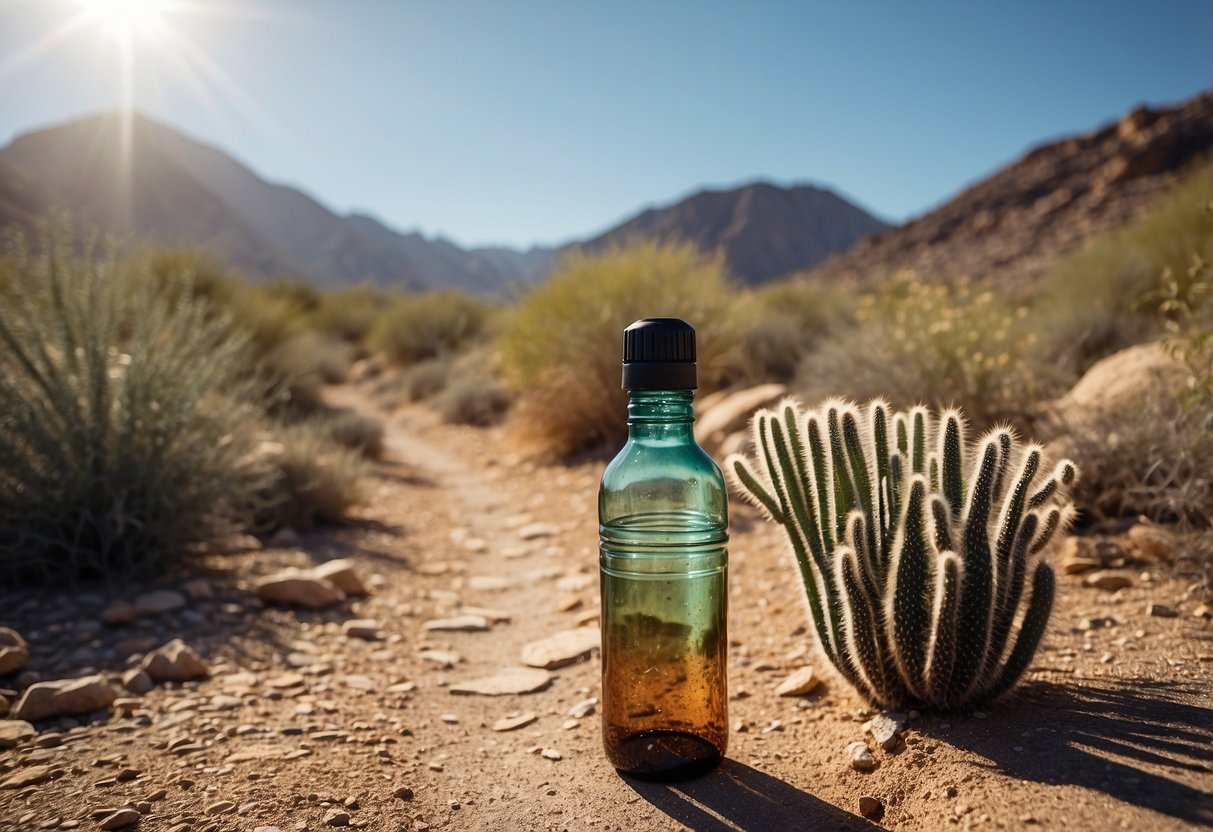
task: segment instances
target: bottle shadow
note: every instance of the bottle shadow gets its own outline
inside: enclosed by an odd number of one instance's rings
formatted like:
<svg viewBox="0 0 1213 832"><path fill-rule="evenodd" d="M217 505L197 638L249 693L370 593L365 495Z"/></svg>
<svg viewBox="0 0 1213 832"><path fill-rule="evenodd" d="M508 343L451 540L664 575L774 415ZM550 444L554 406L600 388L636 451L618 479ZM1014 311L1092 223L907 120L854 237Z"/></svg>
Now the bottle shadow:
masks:
<svg viewBox="0 0 1213 832"><path fill-rule="evenodd" d="M1113 798L1196 825L1213 825L1213 709L1207 688L1190 682L1139 678L1122 680L1100 686L1064 685L1045 681L1027 682L1008 706L993 709L986 720L961 722L942 730L924 729L939 739L982 756L1000 774L1031 782L1074 785L1104 793Z"/></svg>
<svg viewBox="0 0 1213 832"><path fill-rule="evenodd" d="M625 783L654 807L695 832L764 832L811 828L815 830L839 830L843 832L866 832L883 828L798 789L784 781L731 759L726 759L712 773L693 780L671 784L651 782L621 775Z"/></svg>

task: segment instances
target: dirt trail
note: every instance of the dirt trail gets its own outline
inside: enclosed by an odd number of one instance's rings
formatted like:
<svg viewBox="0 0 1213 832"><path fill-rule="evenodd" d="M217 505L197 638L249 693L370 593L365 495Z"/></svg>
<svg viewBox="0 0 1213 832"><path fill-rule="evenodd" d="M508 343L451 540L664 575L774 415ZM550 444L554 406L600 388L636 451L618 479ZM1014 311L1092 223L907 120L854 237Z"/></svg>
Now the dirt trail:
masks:
<svg viewBox="0 0 1213 832"><path fill-rule="evenodd" d="M811 647L800 592L778 534L743 506L734 506L731 575L731 751L720 771L691 783L666 787L621 779L602 759L596 714L572 718L569 709L599 694L597 657L554 670L550 685L537 693L492 697L452 695L451 688L519 664L523 645L591 620L597 600L595 503L600 460L549 468L519 461L503 431L444 426L425 408L411 406L389 418L386 457L367 512L349 529L313 532L259 551L206 559L215 597L120 628L95 623L104 595L0 592L5 621L31 640L31 669L53 679L90 668L121 670L122 640L184 638L209 660L210 679L153 689L125 719L115 715L45 722L37 739L0 753L0 780L46 766L44 781L0 792L0 829L99 828L92 811L147 801L140 830L322 830L328 818L345 811L351 826L369 829L600 830L697 829L1184 829L1213 824L1213 629L1191 615L1182 583L1158 576L1111 595L1064 577L1049 636L1026 685L985 713L916 716L900 748L887 753L862 733L862 701L832 677L808 697L779 698L773 688L805 662L825 671ZM249 592L255 576L335 557L352 557L375 592L318 613L263 607ZM434 632L423 623L467 612L499 619L482 632ZM866 738L880 766L868 774L851 769L845 746ZM341 622L353 618L376 618L384 638L370 642L342 635ZM367 411L374 406L352 387L335 390L335 402ZM509 732L491 730L499 718L532 711L536 720ZM880 799L884 814L876 824L857 815L864 795ZM1148 599L1177 606L1178 618L1153 618L1143 612Z"/></svg>

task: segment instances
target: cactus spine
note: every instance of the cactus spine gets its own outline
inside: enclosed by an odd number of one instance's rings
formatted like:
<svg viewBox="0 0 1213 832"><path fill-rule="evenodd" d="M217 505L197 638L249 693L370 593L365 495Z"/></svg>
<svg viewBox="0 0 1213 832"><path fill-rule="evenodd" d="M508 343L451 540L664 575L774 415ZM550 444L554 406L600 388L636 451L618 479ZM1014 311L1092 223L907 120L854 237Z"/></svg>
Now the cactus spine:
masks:
<svg viewBox="0 0 1213 832"><path fill-rule="evenodd" d="M993 699L1011 688L1025 672L1042 638L1053 603L1054 577L1051 567L1037 557L1074 514L1067 495L1078 474L1075 465L1066 459L1045 473L1042 447L1020 444L1008 428L996 428L969 444L962 414L952 409L936 416L923 407L895 413L879 399L863 409L836 399L806 413L791 399L772 410L760 410L752 419L754 459L733 454L724 465L732 483L787 532L806 593L810 614L821 650L838 671L870 701L885 708L915 703L951 710Z"/></svg>

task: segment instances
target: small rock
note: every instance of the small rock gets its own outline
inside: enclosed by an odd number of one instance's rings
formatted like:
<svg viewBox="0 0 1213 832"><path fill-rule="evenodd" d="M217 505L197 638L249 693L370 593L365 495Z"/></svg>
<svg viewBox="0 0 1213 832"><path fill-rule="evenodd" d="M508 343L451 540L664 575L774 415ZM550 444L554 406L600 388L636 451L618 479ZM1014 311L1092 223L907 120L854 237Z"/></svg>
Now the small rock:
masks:
<svg viewBox="0 0 1213 832"><path fill-rule="evenodd" d="M209 676L209 669L205 662L181 639L174 639L145 656L142 667L154 682L182 682Z"/></svg>
<svg viewBox="0 0 1213 832"><path fill-rule="evenodd" d="M512 588L516 585L513 579L505 576L493 575L475 575L467 579L467 586L470 590L492 592L501 591Z"/></svg>
<svg viewBox="0 0 1213 832"><path fill-rule="evenodd" d="M140 595L136 598L133 605L136 615L144 617L155 616L183 608L186 604L186 599L182 594L169 590L157 590Z"/></svg>
<svg viewBox="0 0 1213 832"><path fill-rule="evenodd" d="M583 602L581 598L576 594L572 594L564 597L557 605L557 611L562 612L569 612L577 609L582 606Z"/></svg>
<svg viewBox="0 0 1213 832"><path fill-rule="evenodd" d="M534 522L523 526L518 531L519 537L523 540L533 540L543 538L551 537L559 533L559 528L551 523L538 522Z"/></svg>
<svg viewBox="0 0 1213 832"><path fill-rule="evenodd" d="M541 756L549 760L558 761L562 759L562 755L558 750L551 748L544 748L541 753Z"/></svg>
<svg viewBox="0 0 1213 832"><path fill-rule="evenodd" d="M324 823L329 826L334 827L345 827L349 825L350 819L350 815L347 811L333 810L326 814L324 818Z"/></svg>
<svg viewBox="0 0 1213 832"><path fill-rule="evenodd" d="M222 800L207 806L204 811L207 816L215 816L234 812L237 808L235 803L227 800Z"/></svg>
<svg viewBox="0 0 1213 832"><path fill-rule="evenodd" d="M859 811L865 818L872 819L877 819L883 815L883 804L879 799L869 796L861 796L858 801Z"/></svg>
<svg viewBox="0 0 1213 832"><path fill-rule="evenodd" d="M414 790L408 787L402 786L396 789L393 793L396 798L406 801L410 801L414 799Z"/></svg>
<svg viewBox="0 0 1213 832"><path fill-rule="evenodd" d="M35 731L32 725L27 721L15 719L0 720L0 750L9 749L22 742L35 736Z"/></svg>
<svg viewBox="0 0 1213 832"><path fill-rule="evenodd" d="M504 695L530 693L545 689L551 682L551 674L541 669L517 667L508 667L491 676L467 681L451 685L449 689L452 694L497 696Z"/></svg>
<svg viewBox="0 0 1213 832"><path fill-rule="evenodd" d="M1174 618L1178 616L1177 611L1173 608L1164 604L1154 603L1148 603L1146 609L1147 614L1155 617Z"/></svg>
<svg viewBox="0 0 1213 832"><path fill-rule="evenodd" d="M0 677L15 673L23 669L29 661L29 651L27 643L21 635L11 628L5 627L0 627Z"/></svg>
<svg viewBox="0 0 1213 832"><path fill-rule="evenodd" d="M117 697L116 691L100 676L89 676L76 679L42 682L27 688L13 712L16 718L31 721L62 715L84 713L109 707Z"/></svg>
<svg viewBox="0 0 1213 832"><path fill-rule="evenodd" d="M296 569L288 569L258 581L255 590L258 598L264 602L306 607L316 609L329 607L345 599L346 594L333 582Z"/></svg>
<svg viewBox="0 0 1213 832"><path fill-rule="evenodd" d="M204 578L196 578L187 581L181 585L181 589L185 596L191 600L205 600L213 598L214 594L213 588L208 580Z"/></svg>
<svg viewBox="0 0 1213 832"><path fill-rule="evenodd" d="M101 820L99 828L102 830L117 830L126 828L138 822L142 816L137 810L130 808L121 808L106 816Z"/></svg>
<svg viewBox="0 0 1213 832"><path fill-rule="evenodd" d="M477 606L465 606L460 609L460 615L474 615L483 617L488 620L491 624L502 623L506 623L512 621L512 615L505 611L494 608L481 607Z"/></svg>
<svg viewBox="0 0 1213 832"><path fill-rule="evenodd" d="M529 643L522 648L522 662L529 666L551 670L566 666L588 657L599 648L601 640L598 627L579 627L574 629L561 631L541 640Z"/></svg>
<svg viewBox="0 0 1213 832"><path fill-rule="evenodd" d="M376 620L372 619L352 619L344 622L342 626L342 632L346 637L367 640L378 640L380 637L379 626Z"/></svg>
<svg viewBox="0 0 1213 832"><path fill-rule="evenodd" d="M425 621L423 626L426 631L442 631L473 632L484 631L490 628L488 620L482 616L472 615L464 615L446 619L436 619Z"/></svg>
<svg viewBox="0 0 1213 832"><path fill-rule="evenodd" d="M504 732L517 729L533 723L537 720L537 715L533 712L525 712L517 715L504 717L493 723L491 729L496 732Z"/></svg>
<svg viewBox="0 0 1213 832"><path fill-rule="evenodd" d="M1132 586L1132 581L1127 575L1105 571L1100 571L1088 575L1084 580L1084 585L1110 592Z"/></svg>
<svg viewBox="0 0 1213 832"><path fill-rule="evenodd" d="M884 712L872 718L864 727L885 751L894 751L901 743L901 735L908 721L903 713Z"/></svg>
<svg viewBox="0 0 1213 832"><path fill-rule="evenodd" d="M462 661L462 657L458 652L446 650L430 649L420 651L419 656L422 660L436 664L446 668L451 668Z"/></svg>
<svg viewBox="0 0 1213 832"><path fill-rule="evenodd" d="M1101 568L1103 564L1100 559L1092 557L1085 557L1076 556L1066 558L1061 561L1061 566L1063 573L1068 575L1079 574L1087 572Z"/></svg>
<svg viewBox="0 0 1213 832"><path fill-rule="evenodd" d="M1130 545L1139 553L1148 558L1165 562L1171 562L1179 545L1175 535L1163 528L1150 523L1140 523L1128 529L1127 536Z"/></svg>
<svg viewBox="0 0 1213 832"><path fill-rule="evenodd" d="M873 771L877 766L877 762L865 743L861 741L855 741L847 745L846 749L851 766L858 771Z"/></svg>
<svg viewBox="0 0 1213 832"><path fill-rule="evenodd" d="M569 716L577 719L581 719L593 714L598 703L597 698L592 697L581 701L574 705L568 712Z"/></svg>
<svg viewBox="0 0 1213 832"><path fill-rule="evenodd" d="M813 690L819 685L820 680L814 673L811 666L804 666L791 673L776 689L776 695L786 697L805 695Z"/></svg>
<svg viewBox="0 0 1213 832"><path fill-rule="evenodd" d="M356 571L354 561L346 558L327 561L310 569L310 575L316 578L330 582L346 595L360 597L368 595L366 588Z"/></svg>
<svg viewBox="0 0 1213 832"><path fill-rule="evenodd" d="M131 668L124 673L122 677L122 683L124 688L134 694L142 695L147 693L154 688L154 683L148 673L141 668Z"/></svg>
<svg viewBox="0 0 1213 832"><path fill-rule="evenodd" d="M51 779L53 770L50 765L35 765L19 769L0 782L0 790L11 790L24 788L33 785L37 785Z"/></svg>
<svg viewBox="0 0 1213 832"><path fill-rule="evenodd" d="M1209 606L1202 604L1196 607L1193 611L1193 615L1198 618L1207 619L1213 617L1213 610L1211 610Z"/></svg>
<svg viewBox="0 0 1213 832"><path fill-rule="evenodd" d="M345 677L345 682L348 687L358 690L369 691L374 690L376 684L369 677L359 674L352 674Z"/></svg>
<svg viewBox="0 0 1213 832"><path fill-rule="evenodd" d="M440 717L441 721L447 724L459 724L459 718L456 714L447 714L442 714Z"/></svg>

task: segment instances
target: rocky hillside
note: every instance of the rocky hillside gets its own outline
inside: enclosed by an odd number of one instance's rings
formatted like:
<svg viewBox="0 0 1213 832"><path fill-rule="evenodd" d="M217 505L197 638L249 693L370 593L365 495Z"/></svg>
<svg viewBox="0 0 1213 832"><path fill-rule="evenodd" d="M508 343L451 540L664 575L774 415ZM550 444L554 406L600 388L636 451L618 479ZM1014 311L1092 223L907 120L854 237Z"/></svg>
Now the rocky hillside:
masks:
<svg viewBox="0 0 1213 832"><path fill-rule="evenodd" d="M552 252L541 249L527 252L463 249L447 241L397 232L366 216L340 216L298 189L268 182L226 154L140 116L134 117L128 134L117 115L90 118L20 136L0 152L0 224L7 223L9 203L30 208L13 208L14 218L50 208L68 208L81 223L107 232L169 244L200 245L214 250L231 263L256 275L300 274L324 285L364 282L415 289L449 287L481 292L501 291L511 283L532 280L546 273Z"/></svg>
<svg viewBox="0 0 1213 832"><path fill-rule="evenodd" d="M886 224L828 190L806 185L785 187L759 182L728 191L703 190L671 206L647 209L609 231L582 244L582 249L590 253L638 239L691 242L704 251L721 250L731 273L747 283L760 283L812 266L855 245L858 240L889 228Z"/></svg>
<svg viewBox="0 0 1213 832"><path fill-rule="evenodd" d="M904 267L932 277L999 275L1008 279L1030 279L1041 274L1057 257L1078 247L1091 236L1140 215L1173 174L1213 151L1213 92L1207 92L1180 105L1154 110L1139 106L1117 121L1087 133L1037 147L991 176L968 187L940 207L911 222L859 242L855 247L808 272L813 279L835 280L846 279L875 280Z"/></svg>

